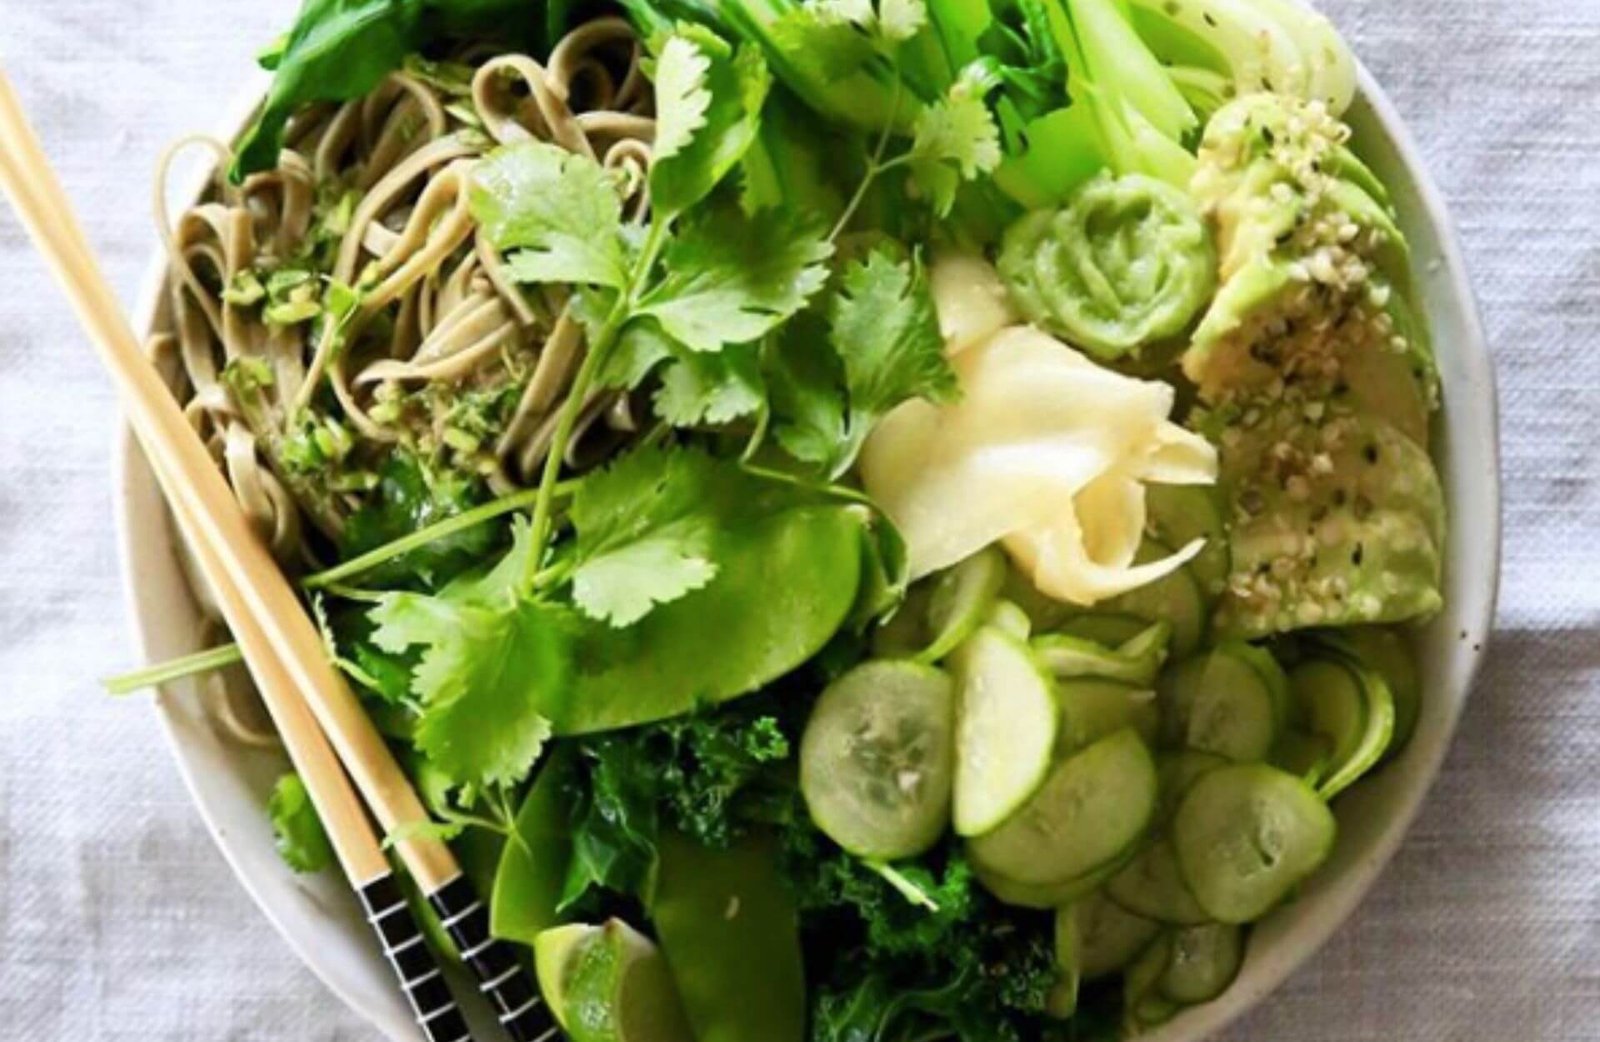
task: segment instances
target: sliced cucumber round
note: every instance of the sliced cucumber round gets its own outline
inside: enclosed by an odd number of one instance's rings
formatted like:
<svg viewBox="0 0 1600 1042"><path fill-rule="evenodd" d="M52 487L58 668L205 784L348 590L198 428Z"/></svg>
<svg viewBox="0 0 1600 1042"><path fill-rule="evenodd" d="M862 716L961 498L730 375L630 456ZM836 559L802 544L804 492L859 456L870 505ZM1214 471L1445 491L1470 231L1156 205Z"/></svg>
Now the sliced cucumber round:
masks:
<svg viewBox="0 0 1600 1042"><path fill-rule="evenodd" d="M983 620L983 625L1002 631L1022 641L1028 640L1032 631L1032 621L1022 608L1009 600L1001 599L995 601L990 607Z"/></svg>
<svg viewBox="0 0 1600 1042"><path fill-rule="evenodd" d="M1182 1004L1193 1004L1213 1000L1230 985L1239 971L1244 950L1242 929L1236 925L1209 923L1173 932L1171 955L1160 981L1160 991L1166 998Z"/></svg>
<svg viewBox="0 0 1600 1042"><path fill-rule="evenodd" d="M1263 764L1234 764L1205 773L1194 783L1180 805L1173 823L1173 843L1182 877L1201 908L1218 922L1239 924L1256 920L1278 904L1328 857L1336 835L1336 822L1325 804L1301 779Z"/></svg>
<svg viewBox="0 0 1600 1042"><path fill-rule="evenodd" d="M1102 612L1093 612L1074 616L1052 627L1038 626L1040 630L1050 630L1064 635L1094 642L1108 648L1120 647L1147 630L1153 623L1130 614Z"/></svg>
<svg viewBox="0 0 1600 1042"><path fill-rule="evenodd" d="M932 663L943 659L980 626L996 600L1006 576L1007 562L998 548L989 547L949 568L934 580L927 607L927 631L932 635L929 645L917 655L919 661Z"/></svg>
<svg viewBox="0 0 1600 1042"><path fill-rule="evenodd" d="M889 860L917 855L935 843L949 823L954 763L954 685L948 676L935 668L906 661L869 661L833 681L817 701L803 735L800 753L800 784L810 815L818 828L845 849L861 857Z"/></svg>
<svg viewBox="0 0 1600 1042"><path fill-rule="evenodd" d="M1066 906L1099 889L1109 877L1122 867L1122 860L1116 861L1092 871L1084 876L1056 883L1038 884L1020 883L988 868L974 860L974 873L980 884L1002 903L1017 907L1041 910L1052 910Z"/></svg>
<svg viewBox="0 0 1600 1042"><path fill-rule="evenodd" d="M1214 753L1241 762L1264 760L1271 752L1281 731L1282 721L1279 705L1266 680L1247 661L1223 647L1182 663L1163 680L1164 737L1172 744Z"/></svg>
<svg viewBox="0 0 1600 1042"><path fill-rule="evenodd" d="M1058 912L1055 918L1054 936L1055 954L1058 977L1046 999L1046 1011L1051 1017L1064 1020L1071 1018L1076 1011L1081 980L1081 943L1078 920L1070 907Z"/></svg>
<svg viewBox="0 0 1600 1042"><path fill-rule="evenodd" d="M912 584L901 603L892 614L873 630L871 641L873 656L882 659L914 658L928 646L930 639L927 623L927 611L933 585L931 579Z"/></svg>
<svg viewBox="0 0 1600 1042"><path fill-rule="evenodd" d="M1162 824L1169 822L1182 799L1194 782L1205 773L1229 763L1228 759L1217 754L1196 750L1179 750L1158 756L1159 802L1159 813Z"/></svg>
<svg viewBox="0 0 1600 1042"><path fill-rule="evenodd" d="M1166 621L1172 625L1172 651L1177 656L1188 656L1198 648L1208 626L1208 612L1205 599L1193 574L1187 564L1155 581L1105 602L1103 606L1106 611L1130 615L1147 623ZM1135 560L1141 563L1169 556L1172 550L1153 540L1147 540Z"/></svg>
<svg viewBox="0 0 1600 1042"><path fill-rule="evenodd" d="M1389 627L1361 626L1330 632L1321 639L1336 650L1355 658L1366 668L1379 674L1387 684L1394 703L1395 718L1394 731L1385 759L1393 757L1408 743L1420 716L1422 686L1414 654L1405 635Z"/></svg>
<svg viewBox="0 0 1600 1042"><path fill-rule="evenodd" d="M1172 944L1170 933L1163 932L1143 950L1128 968L1123 980L1124 1010L1129 1021L1132 1034L1137 1034L1140 1029L1156 1025L1170 1018L1180 1007L1162 994L1160 984L1171 958Z"/></svg>
<svg viewBox="0 0 1600 1042"><path fill-rule="evenodd" d="M1387 685L1375 672L1340 661L1321 659L1304 663L1291 674L1291 683L1311 732L1328 742L1331 750L1325 774L1317 786L1318 794L1328 801L1356 781L1380 761L1392 737L1394 725L1394 704Z"/></svg>
<svg viewBox="0 0 1600 1042"><path fill-rule="evenodd" d="M1274 765L1300 778L1315 789L1327 775L1331 765L1332 749L1331 741L1319 734L1312 734L1297 728L1290 728L1281 738L1272 759Z"/></svg>
<svg viewBox="0 0 1600 1042"><path fill-rule="evenodd" d="M1076 924L1070 935L1077 943L1076 965L1083 980L1094 980L1124 969L1159 934L1160 926L1156 921L1129 912L1099 891L1057 911L1057 932L1058 958L1063 935L1062 919L1072 919Z"/></svg>
<svg viewBox="0 0 1600 1042"><path fill-rule="evenodd" d="M1079 679L1057 683L1057 690L1062 717L1066 724L1065 733L1071 748L1081 748L1124 728L1133 728L1147 744L1155 745L1160 727L1160 715L1155 692L1110 680Z"/></svg>
<svg viewBox="0 0 1600 1042"><path fill-rule="evenodd" d="M1077 879L1114 862L1137 844L1155 811L1157 790L1156 766L1143 741L1131 729L1118 732L1065 759L1053 769L1038 793L1000 827L969 842L975 861L1021 884L1048 884Z"/></svg>
<svg viewBox="0 0 1600 1042"><path fill-rule="evenodd" d="M1204 548L1187 564L1207 600L1218 597L1225 587L1230 569L1230 554L1221 498L1215 486L1152 485L1147 486L1147 506L1150 528L1167 546L1182 547L1198 537L1205 540Z"/></svg>
<svg viewBox="0 0 1600 1042"><path fill-rule="evenodd" d="M1064 680L1083 678L1112 680L1144 687L1152 686L1165 659L1170 627L1167 623L1158 623L1148 627L1129 641L1113 649L1087 639L1060 633L1041 636L1033 641L1034 650L1044 665L1057 677Z"/></svg>
<svg viewBox="0 0 1600 1042"><path fill-rule="evenodd" d="M1197 925L1208 921L1212 918L1202 909L1184 881L1171 841L1161 837L1140 852L1123 870L1109 880L1106 886L1106 895L1125 910L1145 918L1176 925Z"/></svg>
<svg viewBox="0 0 1600 1042"><path fill-rule="evenodd" d="M1003 823L1039 789L1050 771L1060 716L1050 678L1043 672L1025 643L1009 634L985 625L972 634L952 656L957 688L956 751L953 808L954 831L963 836L981 835Z"/></svg>

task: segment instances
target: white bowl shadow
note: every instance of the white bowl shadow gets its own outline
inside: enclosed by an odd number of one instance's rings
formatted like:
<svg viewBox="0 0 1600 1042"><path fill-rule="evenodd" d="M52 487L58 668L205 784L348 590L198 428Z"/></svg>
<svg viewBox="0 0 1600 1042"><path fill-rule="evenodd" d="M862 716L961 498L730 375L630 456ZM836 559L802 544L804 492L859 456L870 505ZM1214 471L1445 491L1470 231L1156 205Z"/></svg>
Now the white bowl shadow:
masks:
<svg viewBox="0 0 1600 1042"><path fill-rule="evenodd" d="M1332 859L1296 902L1276 912L1254 931L1240 976L1218 1000L1188 1010L1145 1037L1150 1042L1193 1042L1214 1033L1259 1002L1322 945L1355 908L1395 852L1439 770L1489 637L1498 582L1500 538L1497 418L1492 367L1452 223L1406 129L1385 95L1363 68L1359 98L1348 115L1362 154L1391 188L1402 226L1411 241L1418 285L1434 331L1445 406L1436 426L1436 449L1453 526L1446 556L1445 611L1417 635L1426 694L1416 734L1404 755L1339 799L1341 833ZM218 734L196 683L169 684L156 702L173 755L204 821L242 885L300 958L335 994L392 1039L413 1042L421 1037L350 891L334 873L297 877L278 858L264 810L270 788L287 761L277 754L243 748ZM139 648L151 662L198 650L202 618L174 549L174 534L154 480L133 440L123 431L116 446L116 523L128 604ZM165 258L157 249L133 314L136 331L148 333L162 313ZM238 136L262 94L264 77L251 80L217 135L226 141ZM478 1037L494 1037L483 1027L493 1019L478 1004L471 1009ZM192 200L203 188L206 171L198 169L182 194Z"/></svg>

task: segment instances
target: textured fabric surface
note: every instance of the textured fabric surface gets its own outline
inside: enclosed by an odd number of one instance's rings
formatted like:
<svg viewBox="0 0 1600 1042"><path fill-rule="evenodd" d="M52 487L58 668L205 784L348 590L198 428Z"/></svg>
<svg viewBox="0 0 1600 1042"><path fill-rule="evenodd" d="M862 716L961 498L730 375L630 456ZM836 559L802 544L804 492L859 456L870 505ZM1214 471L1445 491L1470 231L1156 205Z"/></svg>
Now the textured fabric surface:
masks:
<svg viewBox="0 0 1600 1042"><path fill-rule="evenodd" d="M1270 1001L1224 1036L1232 1041L1600 1040L1600 620L1600 437L1600 3L1595 0L1325 0L1326 7L1395 98L1455 213L1498 362L1504 436L1505 574L1496 644L1442 776L1400 854L1354 919ZM0 214L0 1036L19 1039L326 1040L376 1037L301 968L231 877L191 808L148 709L102 696L95 678L133 664L111 539L109 459L114 405L64 306L8 214ZM289 0L0 0L0 56L36 121L118 289L129 299L153 243L146 184L160 148L183 133L212 126L254 52L292 13Z"/></svg>

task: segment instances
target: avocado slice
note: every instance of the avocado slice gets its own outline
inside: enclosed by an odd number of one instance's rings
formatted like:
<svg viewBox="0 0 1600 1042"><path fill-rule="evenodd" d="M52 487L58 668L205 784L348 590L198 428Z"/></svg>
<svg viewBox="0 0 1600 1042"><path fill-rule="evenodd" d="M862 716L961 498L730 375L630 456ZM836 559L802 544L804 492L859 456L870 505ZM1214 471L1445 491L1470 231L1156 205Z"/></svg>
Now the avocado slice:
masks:
<svg viewBox="0 0 1600 1042"><path fill-rule="evenodd" d="M1219 636L1254 638L1308 627L1393 622L1429 615L1439 608L1445 513L1442 491L1427 452L1394 424L1372 415L1345 412L1320 404L1286 404L1247 418L1222 436L1221 479L1235 509L1230 536L1233 569L1213 622Z"/></svg>

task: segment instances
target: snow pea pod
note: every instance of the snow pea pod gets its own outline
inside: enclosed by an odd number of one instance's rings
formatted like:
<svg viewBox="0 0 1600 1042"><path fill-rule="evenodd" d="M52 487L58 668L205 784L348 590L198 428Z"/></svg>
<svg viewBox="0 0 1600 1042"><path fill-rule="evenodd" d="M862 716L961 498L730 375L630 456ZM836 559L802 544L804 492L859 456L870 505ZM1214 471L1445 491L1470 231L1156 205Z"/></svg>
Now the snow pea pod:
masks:
<svg viewBox="0 0 1600 1042"><path fill-rule="evenodd" d="M670 831L660 836L660 876L649 912L698 1042L803 1042L806 1021L805 992L796 907L778 868L776 845L767 837L749 836L725 851L708 848Z"/></svg>
<svg viewBox="0 0 1600 1042"><path fill-rule="evenodd" d="M796 668L816 654L847 619L855 605L863 571L863 514L855 507L830 505L802 507L768 515L723 533L717 546L718 575L704 588L657 609L635 625L620 629L595 621L583 621L574 649L576 678L562 704L541 707L560 735L583 734L637 725L681 715L702 704L723 702L751 691Z"/></svg>
<svg viewBox="0 0 1600 1042"><path fill-rule="evenodd" d="M494 878L491 905L491 931L495 936L531 945L537 934L559 922L557 911L571 854L569 783L575 762L569 748L558 746L523 801L515 820L516 838L504 844Z"/></svg>

